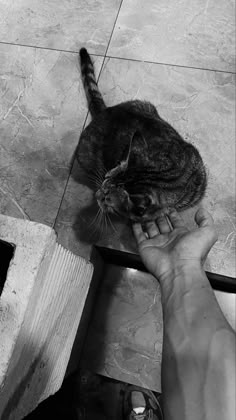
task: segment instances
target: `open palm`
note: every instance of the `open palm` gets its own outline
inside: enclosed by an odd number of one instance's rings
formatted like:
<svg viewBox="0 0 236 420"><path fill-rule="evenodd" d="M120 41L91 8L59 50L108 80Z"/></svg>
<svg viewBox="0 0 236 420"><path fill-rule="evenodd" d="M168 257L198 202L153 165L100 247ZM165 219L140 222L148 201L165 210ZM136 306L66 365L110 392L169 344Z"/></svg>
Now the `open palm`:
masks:
<svg viewBox="0 0 236 420"><path fill-rule="evenodd" d="M176 212L172 212L168 217L168 219L164 216L159 218L156 222L151 222L146 225L146 234L142 229L141 225L137 223L133 225L134 234L138 244L140 255L147 269L159 279L164 276L177 267L190 264L202 264L205 260L207 255L217 238L213 220L211 216L205 209L201 208L197 212L195 216L195 220L198 226L191 231L186 228L180 215Z"/></svg>

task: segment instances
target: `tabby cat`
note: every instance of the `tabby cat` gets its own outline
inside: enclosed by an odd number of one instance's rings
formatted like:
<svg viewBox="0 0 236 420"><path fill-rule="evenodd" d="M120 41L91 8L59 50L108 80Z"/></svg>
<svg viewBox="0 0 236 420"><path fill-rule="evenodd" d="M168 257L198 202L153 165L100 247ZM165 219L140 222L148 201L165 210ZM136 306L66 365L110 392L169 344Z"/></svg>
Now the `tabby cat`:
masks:
<svg viewBox="0 0 236 420"><path fill-rule="evenodd" d="M77 154L78 161L89 176L93 178L95 185L95 195L100 209L104 212L115 213L132 220L144 223L155 219L162 213L168 214L173 207L178 211L195 205L202 199L206 189L207 181L205 168L201 157L197 149L191 144L185 141L171 125L161 118L156 109L150 102L135 100L128 101L111 107L106 107L96 82L93 63L86 49L82 48L80 52L81 71L92 120L82 133Z"/></svg>

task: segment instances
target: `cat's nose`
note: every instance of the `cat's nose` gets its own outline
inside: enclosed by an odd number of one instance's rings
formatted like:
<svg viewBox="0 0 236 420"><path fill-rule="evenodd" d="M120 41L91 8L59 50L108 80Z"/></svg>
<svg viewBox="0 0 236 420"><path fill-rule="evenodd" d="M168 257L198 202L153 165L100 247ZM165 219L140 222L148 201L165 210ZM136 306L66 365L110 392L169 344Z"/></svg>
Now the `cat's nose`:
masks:
<svg viewBox="0 0 236 420"><path fill-rule="evenodd" d="M109 193L104 192L99 190L99 191L96 192L95 196L98 201L103 204L109 204L111 203L111 199L109 195L107 194Z"/></svg>

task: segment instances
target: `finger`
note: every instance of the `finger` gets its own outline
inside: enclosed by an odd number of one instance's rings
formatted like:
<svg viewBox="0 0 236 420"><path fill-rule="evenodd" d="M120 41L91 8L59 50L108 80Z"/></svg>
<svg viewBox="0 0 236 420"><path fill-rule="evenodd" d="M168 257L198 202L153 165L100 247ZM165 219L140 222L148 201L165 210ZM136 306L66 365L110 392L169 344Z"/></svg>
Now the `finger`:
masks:
<svg viewBox="0 0 236 420"><path fill-rule="evenodd" d="M199 208L195 215L195 220L198 226L201 227L212 226L214 225L214 221L212 217L208 212L207 210L203 208Z"/></svg>
<svg viewBox="0 0 236 420"><path fill-rule="evenodd" d="M171 224L173 227L174 228L184 227L185 226L184 222L182 218L176 210L172 210L170 214L168 215L169 221L170 219Z"/></svg>
<svg viewBox="0 0 236 420"><path fill-rule="evenodd" d="M132 226L134 234L135 237L138 244L139 244L145 240L147 239L140 223L134 223Z"/></svg>
<svg viewBox="0 0 236 420"><path fill-rule="evenodd" d="M158 228L161 234L168 233L172 230L169 223L168 222L167 217L163 214L164 215L159 216L156 221Z"/></svg>
<svg viewBox="0 0 236 420"><path fill-rule="evenodd" d="M195 215L195 220L198 226L201 228L201 227L208 228L208 231L207 236L208 240L211 240L213 246L216 241L217 241L218 237L218 235L214 225L214 221L212 217L205 208L199 208Z"/></svg>
<svg viewBox="0 0 236 420"><path fill-rule="evenodd" d="M146 223L146 231L149 237L149 238L153 238L154 237L158 234L159 234L159 230L156 223L153 221Z"/></svg>

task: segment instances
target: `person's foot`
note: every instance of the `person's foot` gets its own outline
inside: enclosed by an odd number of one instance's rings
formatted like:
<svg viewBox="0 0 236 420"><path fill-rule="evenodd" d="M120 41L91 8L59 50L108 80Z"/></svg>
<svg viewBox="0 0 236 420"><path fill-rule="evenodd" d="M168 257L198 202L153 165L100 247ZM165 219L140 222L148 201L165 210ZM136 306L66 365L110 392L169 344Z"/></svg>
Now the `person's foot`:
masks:
<svg viewBox="0 0 236 420"><path fill-rule="evenodd" d="M155 396L154 393L149 390L139 387L128 385L126 388L124 395L123 406L124 420L163 420L162 411L159 402Z"/></svg>

